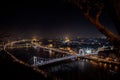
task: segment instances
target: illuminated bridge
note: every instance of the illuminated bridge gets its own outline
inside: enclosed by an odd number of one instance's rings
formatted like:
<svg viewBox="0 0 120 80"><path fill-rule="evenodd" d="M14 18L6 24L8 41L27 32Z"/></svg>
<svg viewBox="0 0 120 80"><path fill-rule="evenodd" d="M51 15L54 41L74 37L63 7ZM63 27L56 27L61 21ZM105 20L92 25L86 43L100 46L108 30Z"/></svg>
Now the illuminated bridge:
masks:
<svg viewBox="0 0 120 80"><path fill-rule="evenodd" d="M82 56L78 54L77 56L77 54L75 55L67 56L59 58L52 59L47 61L39 60L39 57L35 57L34 55L33 60L34 61L33 66L41 66L53 63L67 60L72 59L70 60L75 59L79 57L85 57L83 56Z"/></svg>
<svg viewBox="0 0 120 80"><path fill-rule="evenodd" d="M59 58L56 58L48 60L45 60L43 57L42 59L39 57L34 56L31 60L33 60L33 66L41 66L54 63L68 60L72 60L76 59L80 57L81 59L81 57L85 57L85 53L86 54L84 50L82 48L81 50L80 48L79 53L71 54L68 52L66 53L70 55L62 57ZM97 54L95 53L99 51L97 51L93 54ZM48 48L47 47L47 49L48 49ZM50 49L51 49L51 48L50 47ZM60 51L59 50L59 52L60 52ZM62 52L61 51L61 53L62 53ZM64 52L63 51L63 53L64 53Z"/></svg>

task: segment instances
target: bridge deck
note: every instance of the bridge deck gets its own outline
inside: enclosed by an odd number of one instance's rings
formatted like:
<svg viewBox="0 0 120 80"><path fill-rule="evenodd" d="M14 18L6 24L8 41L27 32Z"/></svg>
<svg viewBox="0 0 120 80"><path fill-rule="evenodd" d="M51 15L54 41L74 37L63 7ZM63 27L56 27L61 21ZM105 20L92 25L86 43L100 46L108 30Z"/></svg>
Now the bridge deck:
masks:
<svg viewBox="0 0 120 80"><path fill-rule="evenodd" d="M40 62L42 63L36 62L37 63L32 65L34 66L40 66L49 64L62 61L70 59L73 59L79 57L83 57L79 55L71 55L73 56L68 56L60 58L54 59L48 61Z"/></svg>

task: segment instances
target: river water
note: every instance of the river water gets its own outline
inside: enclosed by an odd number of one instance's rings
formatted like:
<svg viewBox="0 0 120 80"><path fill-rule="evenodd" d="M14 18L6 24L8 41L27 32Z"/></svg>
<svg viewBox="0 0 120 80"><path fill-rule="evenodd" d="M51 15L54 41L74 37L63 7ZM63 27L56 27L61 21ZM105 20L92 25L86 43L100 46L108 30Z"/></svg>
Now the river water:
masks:
<svg viewBox="0 0 120 80"><path fill-rule="evenodd" d="M119 67L117 66L108 65L104 63L96 63L92 61L81 60L79 61L75 61L67 63L61 63L56 65L43 67L42 69L43 69L48 72L58 77L62 80L120 80L120 76Z"/></svg>
<svg viewBox="0 0 120 80"><path fill-rule="evenodd" d="M40 67L40 69L44 70L49 73L61 79L62 80L120 80L120 67L118 66L117 66L110 64L109 65L105 63L96 63L92 61L84 60L80 60L76 61L73 61L65 63L63 62L58 64L46 66ZM35 55L36 56L44 57L48 56L47 58L51 57L45 52L43 54L43 50L41 53L41 50L38 54L36 51L37 50L31 49L28 50L24 49L12 49L14 50L9 50L9 52L13 53L13 55L17 57L17 58L22 60L26 62L29 62L29 59ZM58 56L60 56L59 54ZM52 57L54 57L53 55Z"/></svg>

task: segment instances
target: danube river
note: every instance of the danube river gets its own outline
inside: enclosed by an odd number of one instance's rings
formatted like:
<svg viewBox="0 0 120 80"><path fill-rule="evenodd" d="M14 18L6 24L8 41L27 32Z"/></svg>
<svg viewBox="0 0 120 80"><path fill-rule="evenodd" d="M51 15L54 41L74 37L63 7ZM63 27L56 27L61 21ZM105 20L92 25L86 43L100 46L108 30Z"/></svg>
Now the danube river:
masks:
<svg viewBox="0 0 120 80"><path fill-rule="evenodd" d="M63 80L120 80L120 75L119 77L120 71L119 73L119 68L118 66L108 65L105 63L96 63L92 61L82 60L78 60L80 61L75 61L67 63L62 63L55 65L42 67L42 69L62 79Z"/></svg>
<svg viewBox="0 0 120 80"><path fill-rule="evenodd" d="M46 66L38 67L41 69L61 79L62 80L120 80L120 75L119 77L120 71L120 70L119 66L114 65L110 64L109 65L105 63L96 63L92 61L84 60L79 60L75 61L70 61L66 63L62 62L59 62L61 63ZM28 49L13 49L8 51L14 54L13 55L17 57L19 59L23 60L24 62L28 62L32 61L30 59L34 56L44 57L49 58L53 57L61 56L63 55L58 55L59 53L55 53L51 55L47 52L42 50L37 51L32 48ZM54 55L56 54L56 56Z"/></svg>

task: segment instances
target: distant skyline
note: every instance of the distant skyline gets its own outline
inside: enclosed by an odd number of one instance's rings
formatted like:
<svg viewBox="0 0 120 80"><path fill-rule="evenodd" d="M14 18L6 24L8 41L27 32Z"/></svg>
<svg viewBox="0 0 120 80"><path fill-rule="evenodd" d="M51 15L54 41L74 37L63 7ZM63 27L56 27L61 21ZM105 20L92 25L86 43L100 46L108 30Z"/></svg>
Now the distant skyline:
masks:
<svg viewBox="0 0 120 80"><path fill-rule="evenodd" d="M41 1L39 4L35 3L28 4L24 3L19 4L7 3L2 7L0 9L1 9L0 18L0 26L1 30L0 31L7 31L12 34L12 36L28 38L35 36L37 36L49 38L62 37L67 36L72 38L79 37L100 37L104 36L87 20L84 17L79 9L75 6L71 4L67 4L61 1L57 2L58 1L52 2L54 1L49 1L46 3L45 1ZM101 22L103 22L103 24L113 32L116 34L117 34L117 32L112 21L107 12L105 8L101 17ZM5 5L6 7L6 8L4 7Z"/></svg>

